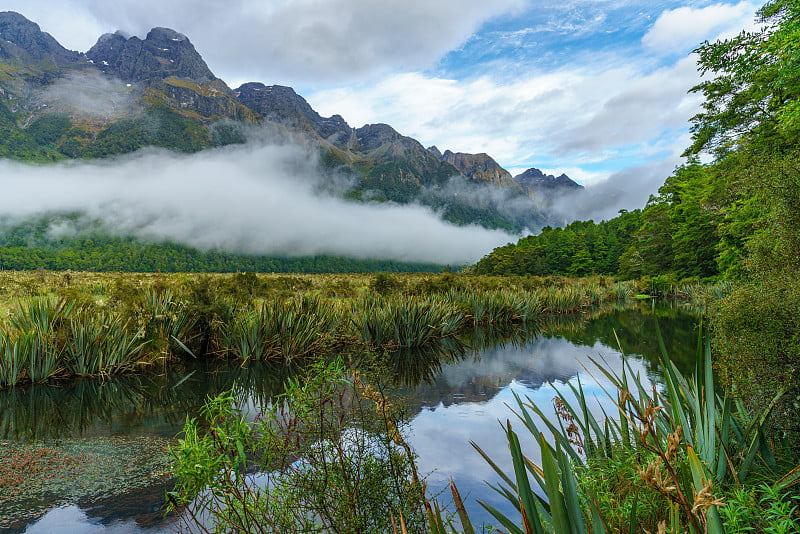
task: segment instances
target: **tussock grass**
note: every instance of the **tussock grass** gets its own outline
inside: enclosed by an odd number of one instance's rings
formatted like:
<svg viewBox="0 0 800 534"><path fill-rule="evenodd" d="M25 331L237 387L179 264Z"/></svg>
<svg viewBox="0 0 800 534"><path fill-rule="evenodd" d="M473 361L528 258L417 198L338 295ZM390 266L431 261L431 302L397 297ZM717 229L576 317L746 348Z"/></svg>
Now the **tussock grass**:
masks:
<svg viewBox="0 0 800 534"><path fill-rule="evenodd" d="M337 331L341 320L337 306L331 306L319 297L303 297L285 301L278 300L262 303L253 310L247 309L240 311L229 324L222 326L222 349L243 360L272 360L279 359L286 362L314 353L322 353L330 351L338 343L339 335Z"/></svg>
<svg viewBox="0 0 800 534"><path fill-rule="evenodd" d="M208 275L204 274L33 272L0 271L0 318L0 361L0 387L72 376L108 375L192 355L199 357L215 356L287 362L348 347L372 350L418 349L439 341L465 335L478 326L509 332L549 317L585 311L599 304L629 299L642 289L634 282L618 282L602 277L575 279L560 277L490 277L465 274L369 274L297 275L241 273ZM694 300L713 299L716 290L685 288L681 294Z"/></svg>
<svg viewBox="0 0 800 534"><path fill-rule="evenodd" d="M410 348L421 347L435 340L454 335L462 328L465 322L465 316L451 300L441 297L415 298L403 297L385 298L369 295L353 306L351 320L358 335L365 344L375 347Z"/></svg>

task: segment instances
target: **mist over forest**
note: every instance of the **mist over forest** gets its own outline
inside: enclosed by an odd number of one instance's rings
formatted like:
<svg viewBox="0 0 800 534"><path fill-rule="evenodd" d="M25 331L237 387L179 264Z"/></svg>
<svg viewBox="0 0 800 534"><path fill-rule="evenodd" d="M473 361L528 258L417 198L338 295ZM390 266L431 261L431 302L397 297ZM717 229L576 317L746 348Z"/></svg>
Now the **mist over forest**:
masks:
<svg viewBox="0 0 800 534"><path fill-rule="evenodd" d="M323 254L456 264L472 263L494 247L515 239L511 234L474 225L458 226L442 221L430 207L379 202L351 202L340 198L341 189L348 184L347 176L332 177L321 172L318 159L306 146L263 134L243 144L186 155L153 148L103 161L74 161L36 166L6 161L0 162L0 185L6 193L0 199L0 214L11 220L55 213L80 214L78 225L73 219L53 225L49 232L55 238L78 236L83 228L97 228L97 223L114 235L130 235L156 242L167 240L200 248L258 255L276 254L294 256Z"/></svg>

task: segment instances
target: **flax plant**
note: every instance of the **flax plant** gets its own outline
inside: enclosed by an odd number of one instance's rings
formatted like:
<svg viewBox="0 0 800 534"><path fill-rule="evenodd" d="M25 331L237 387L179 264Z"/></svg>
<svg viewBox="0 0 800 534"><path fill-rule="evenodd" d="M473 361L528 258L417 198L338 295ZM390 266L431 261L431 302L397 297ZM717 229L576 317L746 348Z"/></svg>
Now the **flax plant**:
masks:
<svg viewBox="0 0 800 534"><path fill-rule="evenodd" d="M472 444L498 473L504 483L492 487L516 508L520 516L516 521L485 503L480 503L510 533L601 533L610 531L607 511L602 510L593 488L581 484L587 458L612 458L620 447L647 461L637 467L640 483L662 496L661 518L657 526L659 532L723 533L724 529L718 507L724 504L723 489L741 486L756 468L777 469L772 444L766 440L762 431L772 405L760 413L751 414L744 406L717 392L712 375L710 349L707 343L703 348L697 375L685 378L664 354L662 362L665 372L665 387L663 392L654 387L649 391L625 361L619 374L596 362L597 370L617 390L606 392L617 408L617 416L598 419L589 408L582 384L568 384L572 400L562 391L556 390L557 422L548 419L542 409L530 400L516 396L515 414L525 430L538 439L542 461L538 466L522 453L517 434L509 421L504 426L514 466L513 473L505 473L477 444ZM784 488L800 480L799 467L774 485ZM628 532L638 532L639 518L634 507L629 518ZM533 490L538 486L544 495Z"/></svg>
<svg viewBox="0 0 800 534"><path fill-rule="evenodd" d="M439 339L455 335L464 326L465 316L450 300L439 296L425 298L393 297L385 298L369 295L353 306L351 321L358 336L367 346L390 348L418 348Z"/></svg>
<svg viewBox="0 0 800 534"><path fill-rule="evenodd" d="M95 315L79 314L79 316L70 320L67 339L63 351L66 369L72 374L80 376L92 376L112 374L121 370L132 367L144 347L144 343L140 341L143 332L141 330L133 335L128 333L127 326L119 317L111 316L101 312Z"/></svg>
<svg viewBox="0 0 800 534"><path fill-rule="evenodd" d="M149 288L144 292L143 307L143 335L148 345L148 350L164 357L169 357L175 354L183 354L187 352L186 346L193 341L193 333L197 320L197 316L191 313L184 302L180 301L170 289L159 291Z"/></svg>
<svg viewBox="0 0 800 534"><path fill-rule="evenodd" d="M281 360L287 362L303 356L328 352L339 343L338 327L341 322L340 314L337 307L330 306L318 297L304 297L285 301L277 300L261 304L254 310L243 310L228 324L222 327L222 347L236 357L246 360Z"/></svg>

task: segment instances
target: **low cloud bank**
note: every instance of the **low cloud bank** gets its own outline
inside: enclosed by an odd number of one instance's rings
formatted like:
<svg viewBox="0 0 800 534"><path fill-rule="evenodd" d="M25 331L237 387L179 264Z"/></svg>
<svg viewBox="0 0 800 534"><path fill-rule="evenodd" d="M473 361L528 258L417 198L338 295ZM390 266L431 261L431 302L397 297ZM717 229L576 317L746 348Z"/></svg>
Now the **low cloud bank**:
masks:
<svg viewBox="0 0 800 534"><path fill-rule="evenodd" d="M554 217L564 224L577 220L593 220L597 222L610 219L618 215L619 210L643 209L651 194L656 194L659 188L673 171L679 160L670 157L668 160L624 169L611 175L608 179L588 184L585 189L565 194L555 199L552 208Z"/></svg>
<svg viewBox="0 0 800 534"><path fill-rule="evenodd" d="M34 166L5 161L0 163L0 216L20 218L51 212L79 212L118 233L156 241L170 240L205 249L218 249L238 253L300 255L331 254L355 257L458 264L474 262L495 247L516 240L516 236L476 226L458 227L443 221L429 209L414 205L405 206L371 203L351 203L324 192L331 179L320 174L316 159L304 148L293 144L260 141L241 146L210 150L190 156L149 149L116 159L93 162L70 162L46 166ZM61 226L51 229L54 235L64 235L72 230Z"/></svg>

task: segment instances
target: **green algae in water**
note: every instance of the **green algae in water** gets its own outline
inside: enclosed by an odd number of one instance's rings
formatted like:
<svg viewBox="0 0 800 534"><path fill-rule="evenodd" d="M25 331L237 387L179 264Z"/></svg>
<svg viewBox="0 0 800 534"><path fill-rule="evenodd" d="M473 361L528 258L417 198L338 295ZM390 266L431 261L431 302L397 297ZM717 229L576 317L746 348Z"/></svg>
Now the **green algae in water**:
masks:
<svg viewBox="0 0 800 534"><path fill-rule="evenodd" d="M0 529L24 519L33 519L53 507L80 501L91 502L109 498L137 489L148 487L171 479L169 446L174 444L173 440L155 436L103 436L87 438L60 440L56 442L30 443L0 441Z"/></svg>

